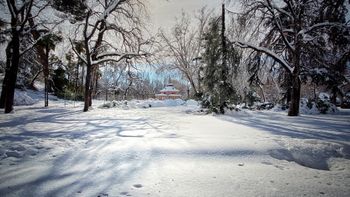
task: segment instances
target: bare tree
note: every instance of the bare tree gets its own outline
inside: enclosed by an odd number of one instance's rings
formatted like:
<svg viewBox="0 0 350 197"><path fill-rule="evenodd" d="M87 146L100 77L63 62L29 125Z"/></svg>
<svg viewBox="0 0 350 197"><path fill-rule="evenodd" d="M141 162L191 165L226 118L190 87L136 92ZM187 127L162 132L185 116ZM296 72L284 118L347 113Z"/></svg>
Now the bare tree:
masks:
<svg viewBox="0 0 350 197"><path fill-rule="evenodd" d="M319 39L323 39L327 44L330 40L322 36L330 33L331 29L337 28L344 29L349 28L344 21L336 20L332 20L323 13L328 9L321 9L322 5L331 8L332 4L326 5L326 1L316 0L307 1L297 0L283 0L278 5L275 1L269 0L244 0L242 4L246 7L245 15L253 15L254 17L261 18L263 23L266 28L266 32L261 37L260 45L253 44L244 40L235 40L233 43L243 48L248 48L255 51L256 66L260 66L260 62L268 60L269 58L275 60L270 64L272 69L277 63L290 78L289 85L290 86L291 98L288 116L297 116L299 113L299 108L301 84L300 76L303 69L310 60L319 60L325 57L312 55L317 47L322 48L328 47L326 44L316 43ZM339 6L332 10L336 13L340 13L343 6Z"/></svg>
<svg viewBox="0 0 350 197"><path fill-rule="evenodd" d="M38 43L43 37L38 37L33 39L33 41L29 44L24 45L23 40L28 38L31 31L31 28L29 24L29 20L36 18L45 8L49 4L45 1L33 0L5 0L7 1L0 4L1 9L5 10L4 18L2 20L4 24L9 27L1 31L0 34L5 34L9 35L10 39L7 48L7 61L5 73L5 77L3 82L3 86L0 106L5 108L5 113L10 113L13 109L14 97L15 89L19 67L21 57L28 51L32 49L34 45Z"/></svg>
<svg viewBox="0 0 350 197"><path fill-rule="evenodd" d="M73 49L78 56L86 65L86 74L84 100L84 111L88 111L89 106L91 105L92 91L96 80L92 80L96 75L97 68L102 64L106 62L119 62L124 59L130 59L145 56L148 54L143 51L143 46L148 44L148 41L144 41L142 38L142 13L145 13L145 5L139 0L91 0L86 3L87 11L83 24L81 24L79 29L82 33L82 37L84 48L84 56L75 49L72 39L71 41ZM112 43L112 38L114 39Z"/></svg>
<svg viewBox="0 0 350 197"><path fill-rule="evenodd" d="M207 24L212 12L207 10L204 6L199 12L196 17L197 21L196 27L194 26L188 15L183 12L180 18L175 25L171 30L171 34L169 35L164 32L164 30L160 32L160 37L163 43L162 47L164 51L164 55L167 60L172 62L169 64L162 64L165 66L161 69L174 69L179 71L190 84L195 95L201 92L200 85L200 78L199 74L201 65L200 64L202 48L204 30Z"/></svg>
<svg viewBox="0 0 350 197"><path fill-rule="evenodd" d="M102 71L101 81L101 85L103 89L104 92L105 90L105 99L107 102L109 93L113 93L113 91L116 97L116 93L119 91L120 81L122 78L125 72L127 66L125 65L121 65L121 63L117 63L111 62L103 66Z"/></svg>

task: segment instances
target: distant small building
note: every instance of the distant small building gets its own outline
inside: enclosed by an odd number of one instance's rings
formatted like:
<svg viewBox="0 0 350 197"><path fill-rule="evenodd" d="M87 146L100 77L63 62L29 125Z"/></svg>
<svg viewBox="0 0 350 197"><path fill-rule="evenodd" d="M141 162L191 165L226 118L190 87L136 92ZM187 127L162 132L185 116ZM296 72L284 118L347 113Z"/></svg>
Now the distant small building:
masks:
<svg viewBox="0 0 350 197"><path fill-rule="evenodd" d="M180 96L182 95L178 94L179 92L180 91L176 89L172 83L170 83L166 85L166 87L161 90L160 93L155 95L156 98L160 100L171 99L177 99L182 97Z"/></svg>

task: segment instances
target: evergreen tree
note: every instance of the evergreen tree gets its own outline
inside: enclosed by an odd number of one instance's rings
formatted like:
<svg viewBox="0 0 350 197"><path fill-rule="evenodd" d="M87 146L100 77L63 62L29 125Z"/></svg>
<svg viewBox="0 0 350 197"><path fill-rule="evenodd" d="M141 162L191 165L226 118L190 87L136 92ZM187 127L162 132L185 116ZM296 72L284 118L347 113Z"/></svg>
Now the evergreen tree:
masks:
<svg viewBox="0 0 350 197"><path fill-rule="evenodd" d="M83 20L86 15L87 9L87 7L85 3L85 0L53 0L53 7L58 10L67 14L68 14L68 18L70 19L70 22L75 23L76 21L80 21Z"/></svg>
<svg viewBox="0 0 350 197"><path fill-rule="evenodd" d="M64 96L65 89L68 86L69 82L67 78L66 77L66 72L62 67L58 67L58 68L54 70L53 79L55 95L62 97L63 94Z"/></svg>
<svg viewBox="0 0 350 197"><path fill-rule="evenodd" d="M237 96L235 88L232 85L232 80L235 76L240 58L238 53L232 46L224 46L226 45L222 42L226 42L225 38L223 39L222 33L220 30L221 24L218 19L212 19L209 24L209 26L205 34L205 41L204 45L205 51L203 55L203 60L205 65L204 72L203 85L204 93L202 101L202 107L207 108L211 111L217 113L225 113L224 109L230 105L237 102Z"/></svg>

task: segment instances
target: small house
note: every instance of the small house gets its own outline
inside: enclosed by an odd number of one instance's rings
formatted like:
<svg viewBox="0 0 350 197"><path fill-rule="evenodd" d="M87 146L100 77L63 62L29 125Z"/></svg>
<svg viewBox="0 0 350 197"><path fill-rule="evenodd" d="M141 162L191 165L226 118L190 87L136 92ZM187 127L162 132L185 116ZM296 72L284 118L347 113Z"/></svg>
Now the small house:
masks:
<svg viewBox="0 0 350 197"><path fill-rule="evenodd" d="M171 99L176 99L181 98L181 95L179 94L179 90L176 89L172 83L170 83L166 85L166 87L161 90L160 89L160 93L155 95L156 98L160 100Z"/></svg>

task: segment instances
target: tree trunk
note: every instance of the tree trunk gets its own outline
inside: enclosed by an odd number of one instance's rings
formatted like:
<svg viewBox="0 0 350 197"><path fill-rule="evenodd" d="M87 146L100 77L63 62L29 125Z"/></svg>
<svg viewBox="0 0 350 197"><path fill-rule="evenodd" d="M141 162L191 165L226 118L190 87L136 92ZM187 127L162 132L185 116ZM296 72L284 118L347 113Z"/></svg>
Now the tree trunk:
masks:
<svg viewBox="0 0 350 197"><path fill-rule="evenodd" d="M198 74L197 72L198 78L198 85L197 83L198 89L198 93L199 93L202 92L201 87L201 74L200 76L201 69L198 69ZM197 95L197 92L195 92L196 93Z"/></svg>
<svg viewBox="0 0 350 197"><path fill-rule="evenodd" d="M90 88L91 84L91 69L92 71L91 65L86 65L86 72L87 70L86 75L85 84L84 101L84 107L83 111L85 112L88 111L90 104L90 98L91 92Z"/></svg>
<svg viewBox="0 0 350 197"><path fill-rule="evenodd" d="M194 94L197 94L198 92L198 91L192 78L191 77L187 77L191 85L191 86L193 89Z"/></svg>
<svg viewBox="0 0 350 197"><path fill-rule="evenodd" d="M78 59L78 62L76 66L76 73L75 80L75 84L74 93L75 91L74 99L76 102L77 98L77 91L78 87L79 75L79 66L80 62Z"/></svg>
<svg viewBox="0 0 350 197"><path fill-rule="evenodd" d="M294 37L295 49L291 54L292 62L294 66L292 73L290 73L291 77L291 83L292 81L291 88L291 98L290 105L288 113L288 116L298 116L299 114L300 99L301 93L301 87L300 72L301 62L300 64L301 52L301 44L300 46L301 41L296 33ZM296 27L298 33L300 30L301 21L296 21Z"/></svg>
<svg viewBox="0 0 350 197"><path fill-rule="evenodd" d="M265 91L264 93L263 86L260 84L258 85L261 91L263 99L263 102L266 102Z"/></svg>
<svg viewBox="0 0 350 197"><path fill-rule="evenodd" d="M300 60L301 48L299 44L297 44L296 47L294 54L292 55L294 68L293 72L291 74L291 83L292 81L291 88L291 98L290 105L288 113L288 116L298 116L299 114L299 110L301 91L301 82L299 77L300 75ZM298 41L296 41L296 43L301 43ZM296 38L297 40L297 35Z"/></svg>
<svg viewBox="0 0 350 197"><path fill-rule="evenodd" d="M336 105L337 93L337 89L338 88L334 87L332 89L331 104L332 102L335 106Z"/></svg>
<svg viewBox="0 0 350 197"><path fill-rule="evenodd" d="M36 50L38 55L38 59L43 68L44 80L44 106L47 107L48 107L48 102L49 82L48 77L49 79L49 55L50 49L48 43L44 44L37 44L36 46ZM33 19L32 17L27 21L29 21L29 25L33 28L31 31L31 33L34 39L36 40L40 39L40 35L39 31L35 28L35 24Z"/></svg>
<svg viewBox="0 0 350 197"><path fill-rule="evenodd" d="M43 73L43 70L39 70L35 75L31 81L29 85L30 88L34 90L37 90L37 88L35 88L34 84L36 80L41 73L42 71Z"/></svg>
<svg viewBox="0 0 350 197"><path fill-rule="evenodd" d="M0 100L0 107L2 110L5 106L6 91L7 87L8 80L9 70L10 69L6 68L5 74L3 82L1 95Z"/></svg>
<svg viewBox="0 0 350 197"><path fill-rule="evenodd" d="M133 83L132 80L131 80L128 86L125 90L124 94L123 95L123 100L127 100L127 97L129 90Z"/></svg>
<svg viewBox="0 0 350 197"><path fill-rule="evenodd" d="M85 68L84 64L82 64L81 69L82 69L81 74L81 92L85 91L84 90L84 80L85 72Z"/></svg>
<svg viewBox="0 0 350 197"><path fill-rule="evenodd" d="M92 100L94 96L95 87L96 75L96 69L94 65L91 70L90 88L89 95L89 107L93 106L92 105Z"/></svg>
<svg viewBox="0 0 350 197"><path fill-rule="evenodd" d="M49 69L49 54L50 50L48 44L46 44L45 49L45 51L43 59L43 67L45 83L45 102L44 106L47 107L48 107L48 94L49 90L48 85Z"/></svg>
<svg viewBox="0 0 350 197"><path fill-rule="evenodd" d="M95 70L95 74L94 72L95 76L94 81L95 79L94 84L94 93L93 94L95 99L97 94L98 88L98 76L99 78L97 70L98 69L96 66Z"/></svg>
<svg viewBox="0 0 350 197"><path fill-rule="evenodd" d="M314 85L314 90L313 88L314 92L314 101L318 100L317 99L316 89L317 87L315 83Z"/></svg>
<svg viewBox="0 0 350 197"><path fill-rule="evenodd" d="M6 82L5 97L5 113L9 113L13 111L14 97L16 81L17 81L17 75L19 66L20 52L20 43L19 32L15 29L17 28L13 28L12 33L12 48L11 65L9 70L8 71L8 78Z"/></svg>
<svg viewBox="0 0 350 197"><path fill-rule="evenodd" d="M1 109L5 108L6 91L8 82L9 72L11 65L11 52L12 42L9 42L9 43L6 49L6 64L5 75L3 81L1 96L0 101L0 107Z"/></svg>
<svg viewBox="0 0 350 197"><path fill-rule="evenodd" d="M299 77L299 75L295 74L293 74L292 79L293 80L291 94L291 98L290 105L288 113L288 116L298 116L299 114L300 95L301 87L301 83Z"/></svg>
<svg viewBox="0 0 350 197"><path fill-rule="evenodd" d="M44 107L48 107L48 80L49 79L45 78L45 87L44 94L45 100Z"/></svg>
<svg viewBox="0 0 350 197"><path fill-rule="evenodd" d="M225 113L224 108L225 108L227 104L226 101L227 97L226 95L227 93L225 91L227 83L227 50L225 33L226 29L225 24L225 4L222 4L222 12L221 23L222 21L221 37L222 53L221 78L223 82L223 84L219 85L220 90L219 91L219 105L220 113L223 114Z"/></svg>

